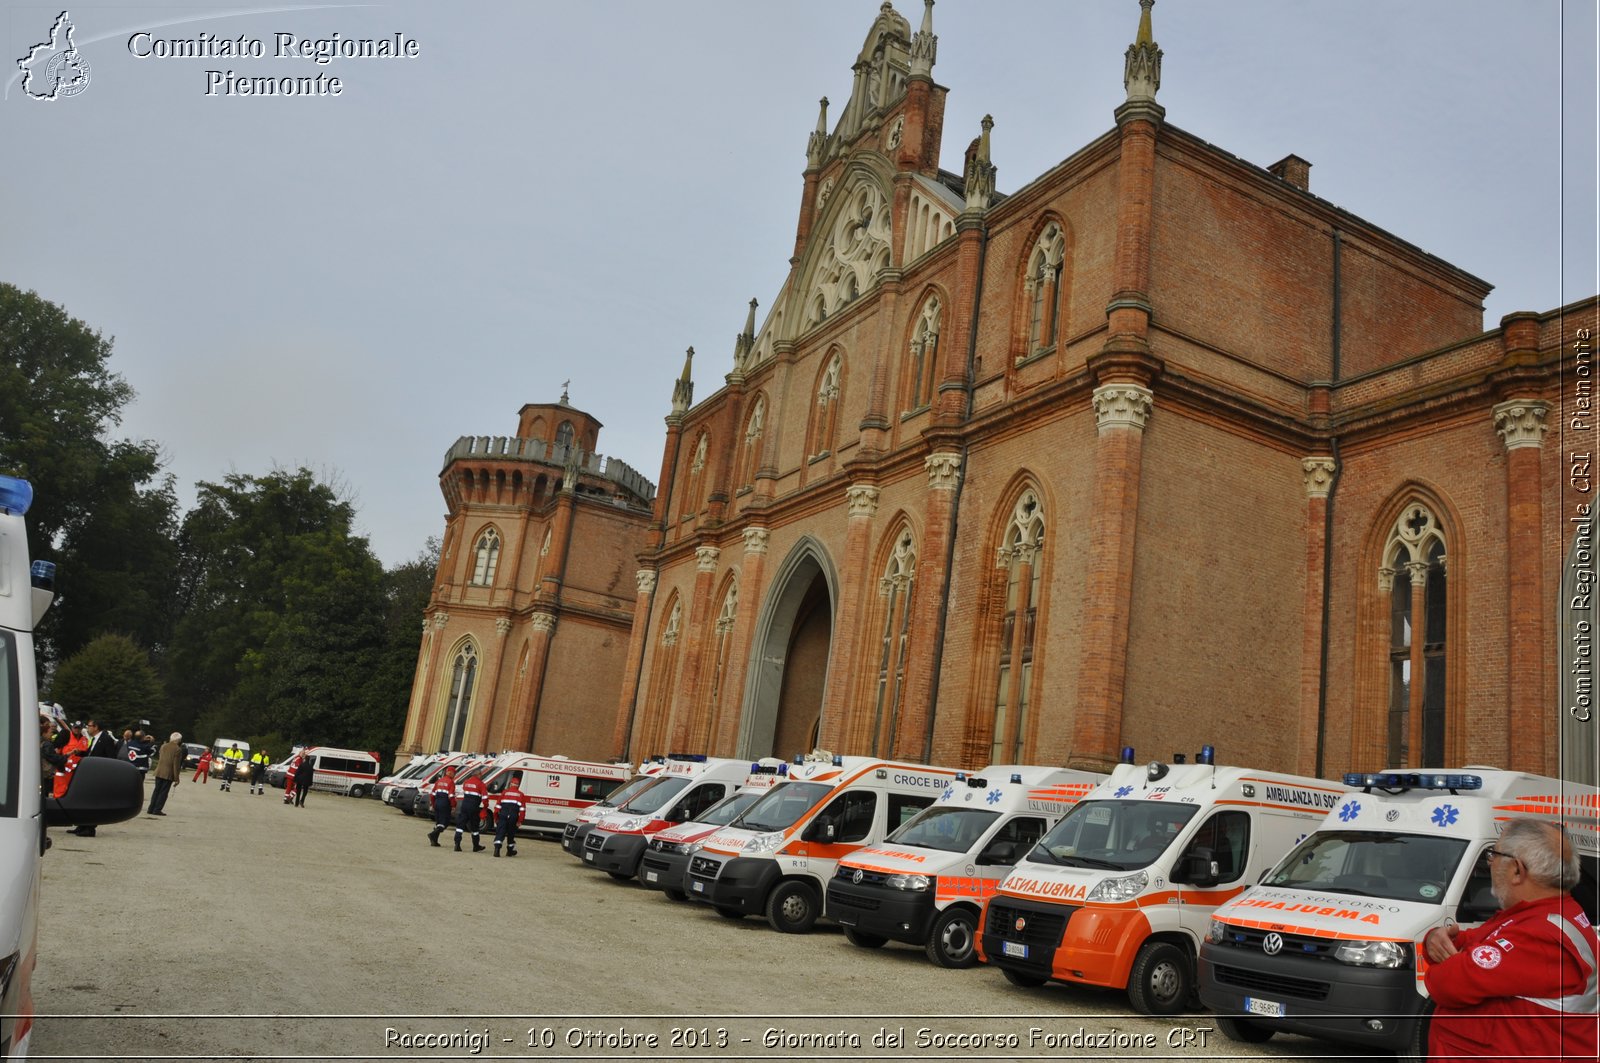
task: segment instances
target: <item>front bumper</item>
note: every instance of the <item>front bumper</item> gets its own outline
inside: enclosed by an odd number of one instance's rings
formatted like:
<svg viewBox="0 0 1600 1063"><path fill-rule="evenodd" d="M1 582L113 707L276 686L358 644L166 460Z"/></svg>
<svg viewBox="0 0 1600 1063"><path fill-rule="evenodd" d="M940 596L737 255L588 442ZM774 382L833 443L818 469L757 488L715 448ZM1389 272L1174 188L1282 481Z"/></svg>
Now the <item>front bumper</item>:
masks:
<svg viewBox="0 0 1600 1063"><path fill-rule="evenodd" d="M1201 945L1198 963L1198 989L1203 1003L1216 1014L1245 1019L1260 1026L1353 1044L1395 1051L1406 1047L1427 1001L1416 991L1414 970L1365 967L1346 964L1331 959L1286 955L1268 956L1259 951L1206 942Z"/></svg>
<svg viewBox="0 0 1600 1063"><path fill-rule="evenodd" d="M594 828L594 823L569 823L563 830L561 842L562 849L569 854L581 860L584 849L584 842L587 836Z"/></svg>
<svg viewBox="0 0 1600 1063"><path fill-rule="evenodd" d="M839 924L867 934L915 945L925 945L936 910L932 890L913 891L893 889L865 880L860 885L837 876L827 883L825 910L829 918Z"/></svg>
<svg viewBox="0 0 1600 1063"><path fill-rule="evenodd" d="M687 894L692 898L718 907L751 914L764 914L767 899L773 887L781 877L777 862L773 859L708 856L702 853L690 859Z"/></svg>
<svg viewBox="0 0 1600 1063"><path fill-rule="evenodd" d="M581 855L585 865L616 875L633 876L639 868L641 855L645 851L646 839L640 834L613 834L601 831L590 831L584 839Z"/></svg>
<svg viewBox="0 0 1600 1063"><path fill-rule="evenodd" d="M647 848L641 856L638 877L645 887L659 890L685 892L688 866L691 858L688 854L663 852Z"/></svg>
<svg viewBox="0 0 1600 1063"><path fill-rule="evenodd" d="M1054 959L1070 919L1076 908L997 895L990 900L984 912L979 946L982 959L989 964L1030 976L1046 979L1055 978Z"/></svg>

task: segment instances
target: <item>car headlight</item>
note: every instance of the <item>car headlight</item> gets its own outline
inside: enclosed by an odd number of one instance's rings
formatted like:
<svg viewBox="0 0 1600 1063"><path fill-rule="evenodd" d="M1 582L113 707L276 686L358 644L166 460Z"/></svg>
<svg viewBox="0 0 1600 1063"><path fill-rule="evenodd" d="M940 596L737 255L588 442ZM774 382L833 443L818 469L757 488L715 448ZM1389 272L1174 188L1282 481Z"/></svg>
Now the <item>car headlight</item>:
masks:
<svg viewBox="0 0 1600 1063"><path fill-rule="evenodd" d="M1102 880L1087 894L1086 900L1093 902L1119 902L1133 899L1145 890L1148 884L1148 876L1143 870L1134 874Z"/></svg>
<svg viewBox="0 0 1600 1063"><path fill-rule="evenodd" d="M1341 944L1334 953L1336 959L1347 964L1385 968L1398 968L1410 965L1410 948L1408 944L1390 941L1349 941Z"/></svg>
<svg viewBox="0 0 1600 1063"><path fill-rule="evenodd" d="M1221 920L1213 918L1210 922L1207 936L1209 941L1215 944L1219 944L1224 941L1226 933L1226 926Z"/></svg>
<svg viewBox="0 0 1600 1063"><path fill-rule="evenodd" d="M680 846L681 852L688 855L692 855L703 849L706 844L707 839L701 839L685 843Z"/></svg>
<svg viewBox="0 0 1600 1063"><path fill-rule="evenodd" d="M928 876L919 874L894 874L886 877L885 883L888 888L909 891L925 891L929 888L930 880Z"/></svg>
<svg viewBox="0 0 1600 1063"><path fill-rule="evenodd" d="M747 841L741 851L747 855L759 855L776 851L784 843L784 836L782 832L774 832L755 836Z"/></svg>

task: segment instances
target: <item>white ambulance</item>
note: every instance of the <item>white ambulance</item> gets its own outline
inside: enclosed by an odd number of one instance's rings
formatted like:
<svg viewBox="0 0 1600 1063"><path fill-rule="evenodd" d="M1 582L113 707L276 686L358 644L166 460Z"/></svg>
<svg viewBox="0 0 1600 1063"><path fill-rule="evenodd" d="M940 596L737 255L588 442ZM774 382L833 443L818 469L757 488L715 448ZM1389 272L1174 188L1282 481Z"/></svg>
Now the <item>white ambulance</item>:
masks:
<svg viewBox="0 0 1600 1063"><path fill-rule="evenodd" d="M1103 774L1037 766L995 765L975 774L958 773L936 802L891 834L880 846L861 849L842 860L826 887L826 909L830 918L842 926L847 940L858 947L876 948L892 940L925 947L929 959L940 967L961 968L976 964L976 932L984 904L1023 854L1027 853L1072 805L1106 778Z"/></svg>
<svg viewBox="0 0 1600 1063"><path fill-rule="evenodd" d="M525 798L523 820L519 834L558 833L574 820L579 813L601 801L627 783L633 771L630 764L581 761L558 755L544 756L522 753L506 753L483 775L488 797L484 805L490 824L498 807L497 797L515 777Z"/></svg>
<svg viewBox="0 0 1600 1063"><path fill-rule="evenodd" d="M729 825L766 792L788 778L788 762L772 758L764 758L751 765L750 773L737 791L693 820L663 829L650 839L641 857L638 876L640 883L647 888L661 890L672 900L685 902L687 868L690 858L702 848L704 843L721 828Z"/></svg>
<svg viewBox="0 0 1600 1063"><path fill-rule="evenodd" d="M1215 764L1212 747L1206 746L1193 764L1156 762L1144 767L1133 764L1131 749L1106 781L1077 803L1002 883L986 908L980 935L980 958L1000 968L1009 981L1020 986L1039 986L1050 980L1126 990L1134 1009L1145 1014L1173 1014L1188 1006L1195 982L1195 958L1215 908L1241 892L1316 826L1348 788L1327 781Z"/></svg>
<svg viewBox="0 0 1600 1063"><path fill-rule="evenodd" d="M561 843L563 850L581 860L584 838L598 820L655 784L665 768L666 757L654 757L640 763L634 777L599 801L578 811L562 828Z"/></svg>
<svg viewBox="0 0 1600 1063"><path fill-rule="evenodd" d="M98 825L119 822L138 814L143 798L142 775L130 762L111 758L83 758L62 798L41 798L40 716L32 633L53 600L55 565L45 561L31 564L24 517L34 495L31 485L23 480L0 475L0 1059L26 1058L36 1013L30 984L37 962L37 914L40 890L40 859L46 847L45 825Z"/></svg>
<svg viewBox="0 0 1600 1063"><path fill-rule="evenodd" d="M868 757L817 753L802 758L789 772L789 781L768 792L728 827L715 833L689 861L688 896L709 904L729 919L762 912L774 928L787 933L807 933L823 913L826 882L834 875L839 860L865 846L874 845L935 800L955 778L955 769L884 761Z"/></svg>
<svg viewBox="0 0 1600 1063"><path fill-rule="evenodd" d="M380 760L376 752L316 746L301 750L302 755L310 759L313 767L312 786L314 790L337 793L359 798L371 793L377 784Z"/></svg>
<svg viewBox="0 0 1600 1063"><path fill-rule="evenodd" d="M668 757L660 782L598 820L584 838L581 856L586 866L604 871L620 881L635 878L648 841L666 827L695 820L734 791L750 774L752 763L743 759L710 758L702 754L675 754Z"/></svg>
<svg viewBox="0 0 1600 1063"><path fill-rule="evenodd" d="M1453 920L1463 926L1481 923L1497 912L1484 853L1492 848L1506 819L1529 816L1563 824L1579 854L1583 878L1573 894L1593 922L1600 879L1597 789L1553 779L1489 768L1470 767L1437 771L1394 769L1381 773L1346 775L1345 782L1362 790L1344 796L1313 833L1282 860L1262 882L1218 909L1200 954L1200 994L1228 1037L1258 1043L1283 1030L1424 1057L1429 1007L1424 979L1428 959L1418 944L1429 930Z"/></svg>

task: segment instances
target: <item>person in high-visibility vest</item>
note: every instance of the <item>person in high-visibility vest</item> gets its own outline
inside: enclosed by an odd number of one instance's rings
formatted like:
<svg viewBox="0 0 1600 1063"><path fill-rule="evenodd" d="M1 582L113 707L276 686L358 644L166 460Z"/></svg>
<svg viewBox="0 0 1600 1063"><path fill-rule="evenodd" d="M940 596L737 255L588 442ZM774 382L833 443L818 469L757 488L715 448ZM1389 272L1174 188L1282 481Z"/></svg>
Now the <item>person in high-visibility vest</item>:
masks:
<svg viewBox="0 0 1600 1063"><path fill-rule="evenodd" d="M251 769L250 782L250 794L264 794L266 787L265 773L270 761L269 754L264 750L258 750L252 753L250 760Z"/></svg>
<svg viewBox="0 0 1600 1063"><path fill-rule="evenodd" d="M231 785L238 767L244 760L244 754L236 743L223 753L224 766L220 791L231 791Z"/></svg>

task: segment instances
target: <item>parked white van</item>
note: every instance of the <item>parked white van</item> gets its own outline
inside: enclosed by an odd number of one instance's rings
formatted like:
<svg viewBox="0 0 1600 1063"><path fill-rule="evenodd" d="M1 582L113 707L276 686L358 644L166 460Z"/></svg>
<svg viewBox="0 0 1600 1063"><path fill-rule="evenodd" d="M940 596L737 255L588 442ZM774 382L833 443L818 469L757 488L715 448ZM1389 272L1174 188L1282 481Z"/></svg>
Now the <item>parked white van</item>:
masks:
<svg viewBox="0 0 1600 1063"><path fill-rule="evenodd" d="M26 1058L35 1017L31 980L37 961L37 914L40 890L40 859L46 845L44 825L98 825L119 822L137 815L143 802L142 774L129 762L112 758L83 758L62 798L41 799L40 717L32 633L53 600L54 564L30 561L24 517L34 494L27 481L0 475L0 1059Z"/></svg>
<svg viewBox="0 0 1600 1063"><path fill-rule="evenodd" d="M627 782L632 773L631 764L579 761L560 755L544 756L522 753L507 753L500 756L484 777L488 799L483 806L491 824L498 807L497 797L516 774L520 776L520 789L524 796L524 819L518 831L522 834L557 833L575 820L579 813L604 800Z"/></svg>
<svg viewBox="0 0 1600 1063"><path fill-rule="evenodd" d="M304 748L302 755L311 759L313 773L312 790L339 793L354 797L363 797L372 792L377 783L380 761L377 753L331 747L316 747Z"/></svg>

